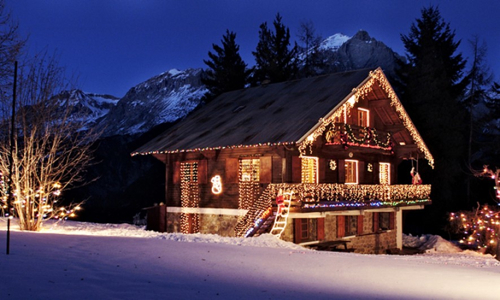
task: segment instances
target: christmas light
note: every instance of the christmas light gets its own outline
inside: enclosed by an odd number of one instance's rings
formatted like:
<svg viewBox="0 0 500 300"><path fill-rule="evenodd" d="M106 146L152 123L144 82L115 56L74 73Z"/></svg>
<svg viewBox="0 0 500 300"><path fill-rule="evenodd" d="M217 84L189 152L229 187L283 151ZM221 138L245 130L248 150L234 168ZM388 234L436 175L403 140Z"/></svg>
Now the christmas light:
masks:
<svg viewBox="0 0 500 300"><path fill-rule="evenodd" d="M485 253L495 253L496 241L498 240L499 222L496 220L499 218L500 210L491 209L488 205L485 205L472 211L456 213L450 213L450 220L451 228L457 233L462 234L461 244L462 243L472 246Z"/></svg>
<svg viewBox="0 0 500 300"><path fill-rule="evenodd" d="M220 175L215 175L211 180L212 186L212 190L211 188L212 193L217 195L221 193L222 191L222 184Z"/></svg>
<svg viewBox="0 0 500 300"><path fill-rule="evenodd" d="M349 98L339 105L335 111L325 118L321 118L318 125L306 137L297 142L302 155L306 155L307 148L311 153L311 146L318 137L322 136L327 128L342 118L347 124L347 114L349 114L352 107L361 99L367 98L369 93L373 91L375 84L378 84L385 93L390 101L390 105L394 107L403 124L410 134L418 149L423 153L429 164L433 169L434 165L434 159L408 115L384 74L380 69L371 72L368 80L364 82L362 86L354 89ZM353 143L361 146L362 144ZM384 142L379 140L380 144Z"/></svg>

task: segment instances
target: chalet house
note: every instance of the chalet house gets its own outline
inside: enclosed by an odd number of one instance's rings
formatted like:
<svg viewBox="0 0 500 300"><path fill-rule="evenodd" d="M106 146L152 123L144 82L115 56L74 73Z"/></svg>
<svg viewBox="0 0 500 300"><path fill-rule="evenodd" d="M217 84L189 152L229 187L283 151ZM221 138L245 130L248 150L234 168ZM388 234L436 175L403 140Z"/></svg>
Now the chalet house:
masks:
<svg viewBox="0 0 500 300"><path fill-rule="evenodd" d="M402 105L382 70L378 68L353 71L266 85L225 93L216 98L135 151L132 155L152 155L166 164L165 205L155 207L148 216L148 228L170 232L218 234L224 236L248 237L270 232L284 240L304 245L337 247L361 253L383 253L402 248L402 219L404 210L422 209L430 203L430 185L418 184L396 184L398 166L402 161L419 157L425 159L432 168L434 159Z"/></svg>

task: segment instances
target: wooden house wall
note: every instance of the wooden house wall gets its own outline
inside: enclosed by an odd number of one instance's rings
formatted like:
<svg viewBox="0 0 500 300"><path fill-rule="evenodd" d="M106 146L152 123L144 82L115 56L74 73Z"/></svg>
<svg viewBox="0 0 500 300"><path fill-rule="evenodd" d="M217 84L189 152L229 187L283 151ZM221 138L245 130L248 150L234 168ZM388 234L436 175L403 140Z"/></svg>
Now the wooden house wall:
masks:
<svg viewBox="0 0 500 300"><path fill-rule="evenodd" d="M286 170L288 165L284 154L284 150L279 148L264 147L262 148L230 149L217 151L207 151L199 153L171 154L170 158L171 162L167 171L168 174L166 186L167 191L166 196L166 202L168 206L181 206L180 168L181 162L198 162L198 176L200 200L199 206L206 208L238 208L239 203L239 160L242 159L260 158L260 179L259 183L262 191L269 183L279 183L287 181L283 175ZM222 186L222 193L218 195L213 194L211 190L212 187L211 178L216 175L221 176Z"/></svg>

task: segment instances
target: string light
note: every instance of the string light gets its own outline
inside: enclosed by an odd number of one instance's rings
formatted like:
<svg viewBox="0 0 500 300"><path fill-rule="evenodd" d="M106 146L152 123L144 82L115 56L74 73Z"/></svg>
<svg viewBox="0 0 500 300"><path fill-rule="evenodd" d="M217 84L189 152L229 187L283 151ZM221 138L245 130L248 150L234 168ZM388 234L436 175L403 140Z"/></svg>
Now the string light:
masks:
<svg viewBox="0 0 500 300"><path fill-rule="evenodd" d="M312 145L317 138L323 135L327 128L342 118L343 118L345 123L352 107L361 99L366 98L373 90L375 85L380 86L387 96L390 101L390 105L394 107L403 124L410 134L418 149L423 153L425 158L433 169L434 167L434 159L421 137L413 123L406 112L400 101L381 69L378 69L370 72L369 79L359 88L353 89L352 93L346 101L327 117L319 120L320 124L302 141L297 144L302 155L306 155L306 150L309 148L310 153ZM363 144L352 143L361 147Z"/></svg>
<svg viewBox="0 0 500 300"><path fill-rule="evenodd" d="M182 162L180 166L181 178L181 207L186 208L198 208L200 200L199 192L198 179L198 162ZM199 214L195 214L181 213L180 220L181 233L193 233L199 232Z"/></svg>
<svg viewBox="0 0 500 300"><path fill-rule="evenodd" d="M451 228L457 233L461 234L462 236L460 243L477 249L485 253L495 253L496 244L498 240L498 234L500 226L500 210L497 208L490 208L487 204L472 211L465 211L454 213L450 213L449 218L451 224Z"/></svg>
<svg viewBox="0 0 500 300"><path fill-rule="evenodd" d="M266 146L270 147L275 146L280 146L282 145L287 146L291 146L296 145L296 142L276 142L272 143L268 142L266 143L262 143L247 145L240 144L240 145L215 146L213 147L204 147L188 149L164 150L151 151L139 152L135 152L131 153L131 156L141 155L164 154L186 153L195 152L209 151L216 150L233 149L254 148Z"/></svg>
<svg viewBox="0 0 500 300"><path fill-rule="evenodd" d="M294 194L296 199L295 206L297 208L306 210L320 208L330 209L341 208L366 208L393 207L413 205L424 205L432 203L430 199L431 185L361 185L327 184L289 183L270 183L259 198L245 216L242 217L236 226L236 236L248 236L255 231L266 218L262 216L270 209L280 190Z"/></svg>

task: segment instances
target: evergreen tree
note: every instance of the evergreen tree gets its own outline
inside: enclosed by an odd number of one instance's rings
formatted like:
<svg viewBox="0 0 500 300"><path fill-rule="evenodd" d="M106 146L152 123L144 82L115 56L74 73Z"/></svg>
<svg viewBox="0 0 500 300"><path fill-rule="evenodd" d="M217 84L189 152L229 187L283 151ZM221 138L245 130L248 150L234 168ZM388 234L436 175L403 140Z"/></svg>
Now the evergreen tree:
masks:
<svg viewBox="0 0 500 300"><path fill-rule="evenodd" d="M209 90L209 92L205 99L209 101L215 97L225 92L241 89L247 84L250 72L239 54L239 45L235 43L236 33L227 30L221 41L222 46L213 44L212 46L215 53L208 51L209 60L204 60L204 63L210 68L205 71L205 76L202 80Z"/></svg>
<svg viewBox="0 0 500 300"><path fill-rule="evenodd" d="M432 180L433 188L431 196L434 202L432 209L439 213L441 224L445 221L443 211L459 210L460 200L465 200L464 180L466 155L466 114L460 99L463 95L467 80L462 79L465 62L461 54L455 54L460 42L455 42L455 33L450 28L449 24L443 20L438 9L431 6L421 10L422 15L411 27L409 35L401 35L407 54L408 62L401 65L398 74L403 85L401 92L401 98L413 121L429 147L435 159L435 169L432 173Z"/></svg>
<svg viewBox="0 0 500 300"><path fill-rule="evenodd" d="M485 164L489 164L490 166L500 168L500 83L494 82L489 92L488 97L486 100L486 105L488 109L488 113L484 119L485 126L482 132L484 137L484 141L481 145L481 149L483 153L483 160Z"/></svg>
<svg viewBox="0 0 500 300"><path fill-rule="evenodd" d="M282 22L282 18L278 12L273 23L274 32L269 29L266 22L260 25L259 37L259 41L255 52L252 52L256 60L256 67L254 73L254 83L262 82L267 80L271 82L282 82L293 78L296 74L298 69L296 56L297 52L297 47L296 42L292 49L289 49L290 43L290 31Z"/></svg>
<svg viewBox="0 0 500 300"><path fill-rule="evenodd" d="M478 149L473 149L474 137L481 133L480 126L483 120L484 121L483 115L478 115L475 111L476 106L481 103L485 104L489 96L489 86L491 85L492 75L485 61L487 49L485 42L480 46L478 36L469 41L473 55L470 69L467 73L467 77L469 81L463 101L469 113L469 126L468 149L468 162L470 166L472 163L472 159L473 151ZM482 167L481 163L478 167Z"/></svg>

